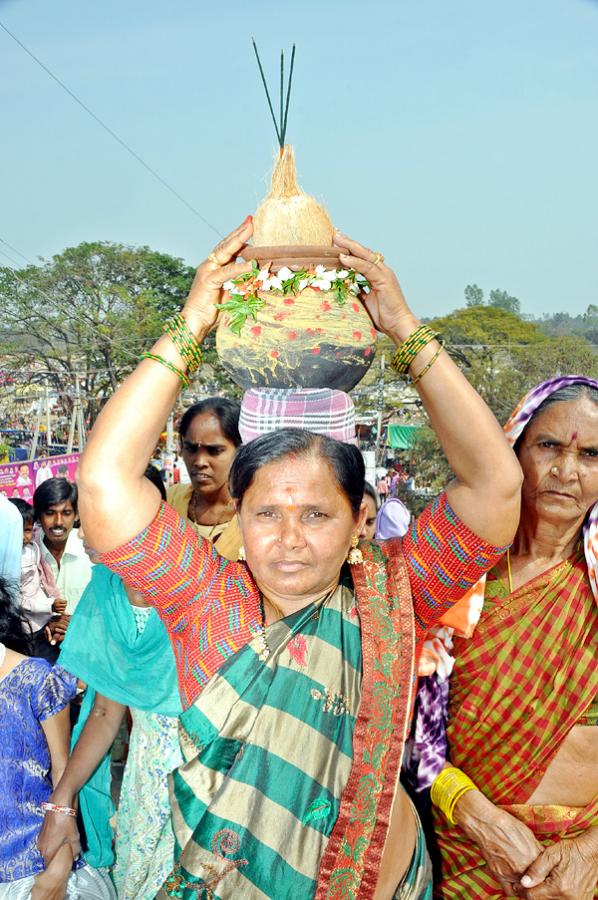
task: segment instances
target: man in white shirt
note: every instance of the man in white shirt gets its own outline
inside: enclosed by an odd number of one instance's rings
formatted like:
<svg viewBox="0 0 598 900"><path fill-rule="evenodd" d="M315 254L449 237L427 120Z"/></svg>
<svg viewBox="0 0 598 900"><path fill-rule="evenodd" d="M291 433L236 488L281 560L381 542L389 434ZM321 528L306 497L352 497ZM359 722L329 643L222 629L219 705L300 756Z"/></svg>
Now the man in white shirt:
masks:
<svg viewBox="0 0 598 900"><path fill-rule="evenodd" d="M63 478L51 478L42 483L36 490L33 499L36 515L44 534L41 547L43 557L50 567L60 595L66 602L66 623L74 611L91 577L92 565L83 549L82 543L73 529L77 516L77 503L78 495L76 485Z"/></svg>
<svg viewBox="0 0 598 900"><path fill-rule="evenodd" d="M53 474L52 469L47 459L43 458L40 461L35 478L36 489L38 487L46 481L53 478Z"/></svg>
<svg viewBox="0 0 598 900"><path fill-rule="evenodd" d="M22 614L29 626L31 633L31 655L45 658L52 664L56 662L59 652L59 646L50 644L46 631L46 627L54 615L62 615L66 608L66 601L60 598L57 590L40 559L41 551L34 537L35 512L32 506L21 498L11 498L10 502L18 509L22 517L23 543L21 559L20 604Z"/></svg>

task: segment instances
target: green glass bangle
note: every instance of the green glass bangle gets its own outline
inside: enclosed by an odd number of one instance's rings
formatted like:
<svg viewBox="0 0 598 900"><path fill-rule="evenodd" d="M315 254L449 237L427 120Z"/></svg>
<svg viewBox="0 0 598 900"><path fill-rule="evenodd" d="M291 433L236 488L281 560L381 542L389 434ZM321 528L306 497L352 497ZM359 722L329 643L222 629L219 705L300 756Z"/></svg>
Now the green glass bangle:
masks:
<svg viewBox="0 0 598 900"><path fill-rule="evenodd" d="M186 321L182 315L179 313L171 317L165 324L164 329L171 339L187 366L189 374L193 374L203 361L203 356L201 348L197 340L191 331Z"/></svg>
<svg viewBox="0 0 598 900"><path fill-rule="evenodd" d="M189 378L187 376L184 372L172 363L160 356L149 352L144 352L140 358L141 360L146 359L154 361L159 363L165 367L179 378L184 389L188 389L190 384Z"/></svg>
<svg viewBox="0 0 598 900"><path fill-rule="evenodd" d="M409 335L406 339L397 349L391 361L391 367L400 374L406 374L418 353L433 340L439 336L426 325L422 325Z"/></svg>
<svg viewBox="0 0 598 900"><path fill-rule="evenodd" d="M411 384L416 385L426 374L431 368L437 360L440 355L444 349L442 343L439 348L429 361L421 371L411 378Z"/></svg>

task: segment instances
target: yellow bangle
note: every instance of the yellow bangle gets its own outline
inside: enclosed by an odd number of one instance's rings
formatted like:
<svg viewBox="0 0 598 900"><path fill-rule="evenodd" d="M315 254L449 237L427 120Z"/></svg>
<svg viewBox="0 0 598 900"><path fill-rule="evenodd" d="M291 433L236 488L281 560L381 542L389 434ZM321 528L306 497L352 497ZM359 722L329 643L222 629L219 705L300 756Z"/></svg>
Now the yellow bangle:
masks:
<svg viewBox="0 0 598 900"><path fill-rule="evenodd" d="M441 810L450 824L455 825L453 814L457 803L466 792L477 789L476 785L466 774L456 767L446 767L437 777L432 784L431 793L431 802Z"/></svg>

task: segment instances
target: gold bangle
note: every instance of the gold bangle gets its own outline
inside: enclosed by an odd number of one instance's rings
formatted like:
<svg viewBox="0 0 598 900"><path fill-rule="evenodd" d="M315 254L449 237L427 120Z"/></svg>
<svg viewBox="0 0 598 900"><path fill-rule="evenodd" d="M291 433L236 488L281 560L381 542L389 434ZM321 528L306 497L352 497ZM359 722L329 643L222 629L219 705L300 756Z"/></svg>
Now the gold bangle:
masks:
<svg viewBox="0 0 598 900"><path fill-rule="evenodd" d="M423 369L416 375L411 378L411 384L416 385L424 376L431 368L438 358L444 349L441 343L439 348Z"/></svg>

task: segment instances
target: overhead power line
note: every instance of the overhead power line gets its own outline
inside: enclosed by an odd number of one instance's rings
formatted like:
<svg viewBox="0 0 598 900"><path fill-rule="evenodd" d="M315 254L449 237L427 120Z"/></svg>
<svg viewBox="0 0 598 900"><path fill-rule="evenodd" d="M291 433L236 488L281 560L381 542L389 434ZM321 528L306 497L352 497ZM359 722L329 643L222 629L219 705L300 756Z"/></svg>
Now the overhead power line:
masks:
<svg viewBox="0 0 598 900"><path fill-rule="evenodd" d="M82 100L57 76L0 21L0 26L22 49L26 53L91 117L166 189L182 203L190 211L217 235L223 237L222 233L210 222L133 149Z"/></svg>

